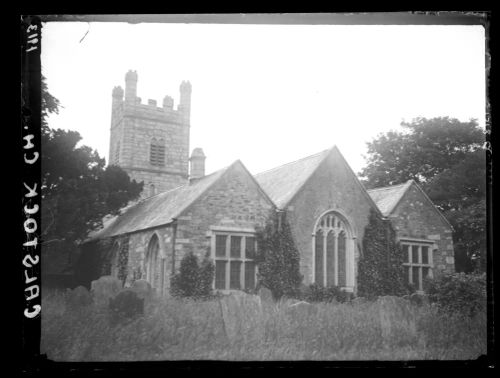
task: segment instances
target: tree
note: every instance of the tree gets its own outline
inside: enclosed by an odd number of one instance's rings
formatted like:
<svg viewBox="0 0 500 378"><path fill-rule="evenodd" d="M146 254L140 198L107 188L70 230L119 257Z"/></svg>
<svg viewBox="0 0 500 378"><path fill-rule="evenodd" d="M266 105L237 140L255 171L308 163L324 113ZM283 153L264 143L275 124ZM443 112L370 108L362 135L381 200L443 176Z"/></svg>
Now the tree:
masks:
<svg viewBox="0 0 500 378"><path fill-rule="evenodd" d="M464 123L448 117L430 119L418 118L409 123L403 122L404 133L393 131L380 135L374 140L368 143L368 164L360 174L366 187L370 188L400 184L410 179L415 180L444 214L453 226L453 238L455 247L456 271L472 271L471 257L475 256L480 258L484 265L486 245L486 155L484 150L485 134L474 119Z"/></svg>
<svg viewBox="0 0 500 378"><path fill-rule="evenodd" d="M272 292L274 298L278 299L284 296L288 296L292 297L297 295L303 278L300 272L299 266L300 256L294 242L290 227L286 219L286 213L273 213L268 219L264 228L258 231L256 237L258 249L256 256L256 262L258 266L258 273L259 285L266 287Z"/></svg>
<svg viewBox="0 0 500 378"><path fill-rule="evenodd" d="M46 118L49 113L57 113L60 103L48 91L43 77L42 79L42 144L41 148L42 184L42 226L41 237L45 263L50 263L50 256L56 259L63 253L68 258L67 262L70 266L74 262L73 255L78 245L87 237L88 233L101 227L103 217L109 214L115 214L131 200L136 199L142 190L142 184L131 181L126 172L115 166L105 167L105 160L94 150L87 146L77 146L81 139L79 132L59 129L55 130L49 128Z"/></svg>
<svg viewBox="0 0 500 378"><path fill-rule="evenodd" d="M396 241L396 234L392 226L389 222L384 220L372 209L369 216L369 224L366 226L363 241L363 253L359 260L358 283L358 295L366 297L372 297L384 295L404 295L407 291L406 284L404 280L403 262L403 258L400 246Z"/></svg>
<svg viewBox="0 0 500 378"><path fill-rule="evenodd" d="M427 185L427 193L437 206L441 209L454 228L454 244L457 270L469 272L476 268L485 272L486 264L486 155L484 150L477 150L469 154L462 160L434 177ZM476 260L479 264L472 264L472 260Z"/></svg>
<svg viewBox="0 0 500 378"><path fill-rule="evenodd" d="M459 161L463 160L468 154L481 148L485 141L484 131L479 127L475 119L465 123L449 117L430 118L417 118L410 122L401 122L404 132L392 131L379 135L375 140L367 143L368 148L367 165L360 173L363 182L367 188L372 188L399 184L411 179L420 184L424 184L443 171L451 167Z"/></svg>

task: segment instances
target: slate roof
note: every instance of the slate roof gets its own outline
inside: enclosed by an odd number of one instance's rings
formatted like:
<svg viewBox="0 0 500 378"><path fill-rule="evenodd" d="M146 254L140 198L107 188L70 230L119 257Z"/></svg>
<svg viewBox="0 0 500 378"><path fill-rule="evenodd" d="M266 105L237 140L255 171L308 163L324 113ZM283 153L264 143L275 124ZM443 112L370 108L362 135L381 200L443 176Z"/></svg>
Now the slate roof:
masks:
<svg viewBox="0 0 500 378"><path fill-rule="evenodd" d="M323 161L332 149L328 149L313 155L280 166L267 171L262 172L254 176L257 181L262 188L268 195L278 208L284 208L309 178L322 161Z"/></svg>
<svg viewBox="0 0 500 378"><path fill-rule="evenodd" d="M397 185L372 189L367 191L378 207L384 216L388 216L393 212L400 201L413 184L416 188L428 202L449 228L454 229L447 219L440 210L436 207L432 201L417 183L413 180L408 180L406 183Z"/></svg>
<svg viewBox="0 0 500 378"><path fill-rule="evenodd" d="M378 188L372 189L367 191L370 196L376 204L384 216L390 215L403 196L411 185L414 180L408 180L406 183L392 186Z"/></svg>
<svg viewBox="0 0 500 378"><path fill-rule="evenodd" d="M168 224L197 199L208 189L230 168L228 167L222 169L188 184L173 189L144 199L122 211L121 215L114 217L105 223L104 228L97 232L89 236L88 241L106 238Z"/></svg>

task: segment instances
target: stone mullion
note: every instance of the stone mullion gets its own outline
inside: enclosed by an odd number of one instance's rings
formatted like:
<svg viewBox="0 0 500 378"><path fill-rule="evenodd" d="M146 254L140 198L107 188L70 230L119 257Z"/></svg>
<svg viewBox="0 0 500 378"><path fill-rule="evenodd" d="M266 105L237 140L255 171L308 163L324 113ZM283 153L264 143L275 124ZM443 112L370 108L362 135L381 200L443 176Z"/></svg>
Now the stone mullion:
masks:
<svg viewBox="0 0 500 378"><path fill-rule="evenodd" d="M419 290L422 291L423 289L423 276L422 251L422 245L419 245L418 248L418 259L419 265L420 265L418 270L419 274Z"/></svg>
<svg viewBox="0 0 500 378"><path fill-rule="evenodd" d="M246 245L246 237L242 235L240 243L240 254L241 258L240 271L240 289L245 289L245 269L246 253L245 249Z"/></svg>
<svg viewBox="0 0 500 378"><path fill-rule="evenodd" d="M325 229L323 232L323 286L326 287L327 287L327 237L328 233Z"/></svg>
<svg viewBox="0 0 500 378"><path fill-rule="evenodd" d="M334 285L337 286L338 286L338 271L339 273L338 264L338 229L335 229L334 232Z"/></svg>
<svg viewBox="0 0 500 378"><path fill-rule="evenodd" d="M227 234L226 241L226 248L225 253L226 251L226 260L227 262L225 268L225 290L229 290L230 288L230 263L231 265L230 256L230 240L231 236Z"/></svg>

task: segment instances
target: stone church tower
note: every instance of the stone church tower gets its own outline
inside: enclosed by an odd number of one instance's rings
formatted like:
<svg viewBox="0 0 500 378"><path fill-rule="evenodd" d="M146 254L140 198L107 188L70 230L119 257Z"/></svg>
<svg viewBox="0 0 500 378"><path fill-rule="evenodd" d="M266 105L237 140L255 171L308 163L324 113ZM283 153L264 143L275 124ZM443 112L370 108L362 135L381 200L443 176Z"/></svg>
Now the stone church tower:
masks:
<svg viewBox="0 0 500 378"><path fill-rule="evenodd" d="M127 71L125 78L125 91L119 86L114 88L112 94L112 106L111 127L109 151L109 164L119 166L127 172L131 178L139 182L144 181L143 198L186 184L188 180L190 126L191 84L187 81L183 81L180 86L180 103L175 110L172 97L165 96L161 107L157 106L156 100L148 100L148 104L142 104L140 99L137 95L137 88L138 76L136 71Z"/></svg>

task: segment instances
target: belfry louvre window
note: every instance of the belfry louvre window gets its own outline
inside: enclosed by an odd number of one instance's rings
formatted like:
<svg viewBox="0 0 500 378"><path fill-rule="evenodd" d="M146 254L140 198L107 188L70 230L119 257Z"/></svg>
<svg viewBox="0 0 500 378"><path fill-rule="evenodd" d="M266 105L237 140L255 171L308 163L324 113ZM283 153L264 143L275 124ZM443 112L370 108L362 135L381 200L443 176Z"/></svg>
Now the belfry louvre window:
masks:
<svg viewBox="0 0 500 378"><path fill-rule="evenodd" d="M213 244L216 249L212 252L212 256L215 261L215 289L220 290L251 290L255 288L256 278L256 266L254 260L256 248L255 236L249 234L229 233L223 233L217 232L213 237L214 239Z"/></svg>
<svg viewBox="0 0 500 378"><path fill-rule="evenodd" d="M119 163L120 153L120 142L118 141L115 147L114 162L114 164L118 164Z"/></svg>
<svg viewBox="0 0 500 378"><path fill-rule="evenodd" d="M162 139L156 140L158 139L153 138L151 142L150 149L150 163L153 165L160 166L164 166L165 162L165 147L164 140Z"/></svg>
<svg viewBox="0 0 500 378"><path fill-rule="evenodd" d="M433 261L432 256L432 242L427 243L421 242L401 241L402 248L406 282L413 285L415 289L422 292L423 290L423 282L427 277L432 278Z"/></svg>

